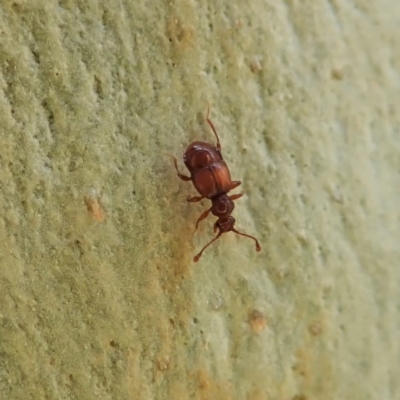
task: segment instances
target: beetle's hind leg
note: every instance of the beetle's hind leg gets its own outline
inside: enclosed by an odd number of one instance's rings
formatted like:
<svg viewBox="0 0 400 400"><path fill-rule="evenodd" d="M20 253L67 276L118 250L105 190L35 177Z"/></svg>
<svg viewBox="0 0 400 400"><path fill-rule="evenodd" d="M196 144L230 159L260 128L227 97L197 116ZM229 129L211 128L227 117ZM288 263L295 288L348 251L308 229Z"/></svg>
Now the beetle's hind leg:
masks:
<svg viewBox="0 0 400 400"><path fill-rule="evenodd" d="M192 179L192 178L183 174L179 172L177 164L177 159L173 156L169 155L171 154L164 153L164 154L173 159L174 164L178 177L184 181L191 181Z"/></svg>
<svg viewBox="0 0 400 400"><path fill-rule="evenodd" d="M210 108L210 104L211 103L207 102L207 113L206 120L209 125L214 133L216 137L217 141L217 147L221 152L221 147L220 140L213 123L212 122L209 118Z"/></svg>

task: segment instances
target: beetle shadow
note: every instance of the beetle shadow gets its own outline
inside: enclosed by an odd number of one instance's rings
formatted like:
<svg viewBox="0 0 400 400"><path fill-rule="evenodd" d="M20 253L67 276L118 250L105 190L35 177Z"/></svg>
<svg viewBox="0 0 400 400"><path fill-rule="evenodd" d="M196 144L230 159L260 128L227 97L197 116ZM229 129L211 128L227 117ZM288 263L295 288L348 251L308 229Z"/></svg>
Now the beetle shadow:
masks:
<svg viewBox="0 0 400 400"><path fill-rule="evenodd" d="M179 178L175 169L173 160L165 154L161 154L158 163L159 177L160 177L157 189L161 220L160 222L164 245L167 249L166 256L168 260L168 264L167 268L170 268L171 274L177 277L181 277L186 276L192 263L193 257L196 250L192 239L192 235L197 219L201 212L202 207L198 207L186 201L187 196L195 194L195 191L191 181L185 182ZM183 163L181 157L178 158L177 155L168 153L169 155L177 158L179 172L185 175L190 175ZM201 202L195 204L200 206Z"/></svg>

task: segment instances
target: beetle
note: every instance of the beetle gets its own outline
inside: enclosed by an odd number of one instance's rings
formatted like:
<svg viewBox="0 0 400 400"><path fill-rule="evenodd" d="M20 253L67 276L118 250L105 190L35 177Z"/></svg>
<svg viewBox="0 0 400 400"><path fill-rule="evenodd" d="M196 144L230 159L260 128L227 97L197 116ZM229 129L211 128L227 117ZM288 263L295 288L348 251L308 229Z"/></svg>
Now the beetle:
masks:
<svg viewBox="0 0 400 400"><path fill-rule="evenodd" d="M218 231L218 234L208 243L204 246L201 250L193 259L194 263L198 261L205 249L218 239L222 234L231 231L239 235L249 237L255 241L256 251L260 251L261 247L258 241L255 237L249 235L238 231L234 228L235 220L231 215L234 209L234 205L233 201L238 199L243 196L243 192L231 195L226 194L241 184L241 181L232 181L229 169L222 156L220 140L216 130L212 122L209 117L210 108L208 104L206 121L212 130L215 136L217 141L216 145L201 141L196 141L188 145L183 157L183 161L190 173L190 177L179 172L176 158L171 155L178 177L184 181L191 181L198 192L201 196L187 196L187 202L198 202L205 198L211 200L211 207L201 214L196 223L194 233L197 229L201 221L208 217L210 212L218 218L214 225L214 232Z"/></svg>

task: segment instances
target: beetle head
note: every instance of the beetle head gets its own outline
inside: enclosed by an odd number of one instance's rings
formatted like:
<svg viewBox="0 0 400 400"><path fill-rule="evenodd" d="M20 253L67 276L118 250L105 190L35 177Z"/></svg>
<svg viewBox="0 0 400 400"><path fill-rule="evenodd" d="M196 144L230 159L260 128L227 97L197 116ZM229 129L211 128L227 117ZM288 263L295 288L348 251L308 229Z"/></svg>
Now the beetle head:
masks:
<svg viewBox="0 0 400 400"><path fill-rule="evenodd" d="M214 230L217 230L218 229L220 234L228 232L233 230L234 229L235 219L231 216L227 217L229 218L221 218L218 220L216 222L214 226Z"/></svg>

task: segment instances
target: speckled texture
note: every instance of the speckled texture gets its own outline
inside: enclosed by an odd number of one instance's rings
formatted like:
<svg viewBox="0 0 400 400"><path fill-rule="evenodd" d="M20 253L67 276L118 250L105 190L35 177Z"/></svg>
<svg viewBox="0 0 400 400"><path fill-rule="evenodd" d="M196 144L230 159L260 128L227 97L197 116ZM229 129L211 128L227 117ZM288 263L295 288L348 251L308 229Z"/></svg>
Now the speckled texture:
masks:
<svg viewBox="0 0 400 400"><path fill-rule="evenodd" d="M400 52L398 43L399 11L397 0L370 1L256 0L251 2L207 1L178 1L152 3L144 1L17 1L0 3L0 399L311 400L387 400L399 398L400 272ZM216 125L233 178L242 180L246 196L236 202L237 227L259 238L264 250L256 254L252 241L227 233L195 265L191 259L212 236L213 217L203 224L191 242L190 237L197 217L208 204L186 204L185 197L194 193L192 186L179 180L166 153L180 157L190 140L214 140L204 120L208 100L211 104L211 118Z"/></svg>

